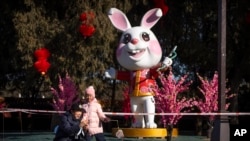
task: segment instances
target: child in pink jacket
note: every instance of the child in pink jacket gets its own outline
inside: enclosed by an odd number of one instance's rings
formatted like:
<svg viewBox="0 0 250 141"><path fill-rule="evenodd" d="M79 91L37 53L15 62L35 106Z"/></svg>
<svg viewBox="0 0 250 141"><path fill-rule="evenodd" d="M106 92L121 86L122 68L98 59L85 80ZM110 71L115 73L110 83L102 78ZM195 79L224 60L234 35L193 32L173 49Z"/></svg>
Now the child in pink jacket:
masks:
<svg viewBox="0 0 250 141"><path fill-rule="evenodd" d="M96 141L105 141L104 135L103 132L102 121L105 122L111 121L110 120L110 119L104 115L101 105L100 105L95 97L95 90L93 86L89 86L85 91L87 100L87 103L83 104L83 108L86 110L88 119L88 126L87 128L88 132L86 138L87 141L91 141L92 137L95 136Z"/></svg>

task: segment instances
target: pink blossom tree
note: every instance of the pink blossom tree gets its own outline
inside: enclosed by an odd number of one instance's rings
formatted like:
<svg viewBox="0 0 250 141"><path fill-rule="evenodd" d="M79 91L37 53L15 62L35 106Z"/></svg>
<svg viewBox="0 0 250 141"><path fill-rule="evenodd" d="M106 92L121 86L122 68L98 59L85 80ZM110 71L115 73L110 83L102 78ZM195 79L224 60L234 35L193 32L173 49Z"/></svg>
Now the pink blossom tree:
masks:
<svg viewBox="0 0 250 141"><path fill-rule="evenodd" d="M202 93L203 97L203 99L197 100L193 102L193 106L194 105L203 113L218 112L218 74L219 73L215 72L212 79L210 80L201 76L197 73L197 75L200 81L201 81L201 85L198 88L198 90ZM208 131L211 132L210 130L212 130L213 126L214 119L214 115L211 115L209 116L208 117L207 123L209 127ZM226 89L225 94L225 98L228 99L229 99L235 96L235 94L230 94L229 96L228 91L229 93L230 89ZM227 110L230 104L231 103L226 103L225 108ZM208 137L210 136L210 133L209 132Z"/></svg>
<svg viewBox="0 0 250 141"><path fill-rule="evenodd" d="M178 80L175 80L175 79L173 74L171 70L168 76L161 75L159 78L162 84L162 87L158 87L153 91L155 91L156 109L159 113L174 113L187 112L188 107L193 107L192 103L193 99L189 99L185 97L182 97L178 98L179 94L188 90L190 85L191 85L192 81L187 82L186 80L188 75L187 74L183 76ZM182 116L180 115L170 115L172 116L167 115L163 115L162 118L164 125L169 124L169 125L173 125L177 124L177 123Z"/></svg>
<svg viewBox="0 0 250 141"><path fill-rule="evenodd" d="M188 76L187 74L183 76L178 80L175 80L173 73L170 71L169 75L160 74L159 80L160 80L162 87L158 87L155 83L155 88L154 86L153 90L155 94L156 107L156 111L159 113L174 113L187 112L188 110L187 111L188 108L193 106L192 104L194 99L187 99L186 97L178 98L178 94L179 94L188 90L190 85L192 81L187 82L186 80ZM172 116L166 115L162 115L162 122L166 128L166 125L176 125L179 120L182 116L180 115L170 115ZM125 88L123 93L124 99L123 108L123 112L131 112L130 105L130 99L128 95L128 88ZM125 116L126 120L129 116Z"/></svg>
<svg viewBox="0 0 250 141"><path fill-rule="evenodd" d="M77 88L75 84L71 79L67 72L65 76L65 77L62 78L61 75L58 75L58 85L56 88L52 87L51 86L51 90L53 95L53 100L51 104L55 111L66 111L70 110L72 104L76 102L80 101L80 96L79 98ZM59 119L60 113L58 114L53 114L51 122L51 126L52 130L56 130L60 121Z"/></svg>
<svg viewBox="0 0 250 141"><path fill-rule="evenodd" d="M72 104L73 103L78 101L81 99L78 96L77 88L74 82L73 82L68 74L67 72L65 78L62 78L61 75L58 75L58 81L59 79L58 88L51 88L53 95L53 101L52 105L55 110L61 111L65 111L69 110Z"/></svg>
<svg viewBox="0 0 250 141"><path fill-rule="evenodd" d="M202 93L204 100L198 100L193 103L193 104L197 106L201 113L202 112L206 113L211 112L218 112L218 74L219 73L215 72L212 79L210 80L201 76L197 73L197 75L200 81L201 81L201 85L198 88L201 93ZM230 94L229 96L228 92L230 91L229 87L225 92L225 98L228 99L229 99L235 96L235 94ZM230 104L231 103L226 103L225 109L227 110ZM214 116L210 116L210 119L213 120L214 118Z"/></svg>
<svg viewBox="0 0 250 141"><path fill-rule="evenodd" d="M170 70L168 75L161 74L161 76L159 77L162 87L157 87L154 89L155 95L156 107L156 111L160 113L173 113L188 112L189 108L193 106L192 103L194 99L189 99L185 97L179 97L179 93L180 94L188 90L190 85L191 85L192 81L187 81L188 74L187 76L187 74L181 77L180 78L179 80L175 80L174 76L171 70ZM172 136L172 132L173 126L177 124L182 115L162 115L162 121L163 123L165 128L167 128L168 134L167 140L171 140Z"/></svg>

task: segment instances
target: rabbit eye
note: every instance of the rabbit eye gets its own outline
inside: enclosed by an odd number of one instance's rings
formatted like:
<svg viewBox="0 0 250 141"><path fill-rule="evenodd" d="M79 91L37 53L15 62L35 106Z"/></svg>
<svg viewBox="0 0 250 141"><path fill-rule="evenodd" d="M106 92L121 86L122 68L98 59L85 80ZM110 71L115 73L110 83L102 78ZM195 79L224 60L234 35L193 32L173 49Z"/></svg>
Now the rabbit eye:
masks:
<svg viewBox="0 0 250 141"><path fill-rule="evenodd" d="M142 34L142 39L145 41L149 41L150 40L149 35L148 33L144 32Z"/></svg>
<svg viewBox="0 0 250 141"><path fill-rule="evenodd" d="M129 34L125 34L124 36L123 43L127 44L127 43L131 41L131 35Z"/></svg>

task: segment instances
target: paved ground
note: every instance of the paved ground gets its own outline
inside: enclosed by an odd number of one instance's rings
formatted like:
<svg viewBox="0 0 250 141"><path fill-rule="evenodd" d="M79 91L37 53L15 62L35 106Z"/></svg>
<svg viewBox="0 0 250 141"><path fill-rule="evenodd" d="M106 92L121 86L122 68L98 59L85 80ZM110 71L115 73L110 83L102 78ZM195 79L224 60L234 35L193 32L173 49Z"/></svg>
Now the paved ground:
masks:
<svg viewBox="0 0 250 141"><path fill-rule="evenodd" d="M0 133L0 141L53 141L54 135L52 132L26 132L20 133L14 132L16 133ZM105 133L106 140L109 141L133 141L137 140L144 141L166 141L166 139L149 138L145 139L131 138L118 139L119 138L114 137L110 134L109 133ZM180 136L172 138L172 141L208 141L210 140L205 137L201 136L181 136L180 134ZM94 138L93 141L95 141Z"/></svg>

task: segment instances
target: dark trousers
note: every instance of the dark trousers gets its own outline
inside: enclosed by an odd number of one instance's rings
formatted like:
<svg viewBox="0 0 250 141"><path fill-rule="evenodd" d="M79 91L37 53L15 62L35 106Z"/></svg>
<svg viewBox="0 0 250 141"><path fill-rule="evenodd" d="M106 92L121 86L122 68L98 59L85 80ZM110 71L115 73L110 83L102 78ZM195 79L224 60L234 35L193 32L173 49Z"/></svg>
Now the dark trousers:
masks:
<svg viewBox="0 0 250 141"><path fill-rule="evenodd" d="M86 137L86 141L91 141L93 136L95 137L96 141L106 141L103 133L97 133L99 134L95 134L91 136L87 134Z"/></svg>

